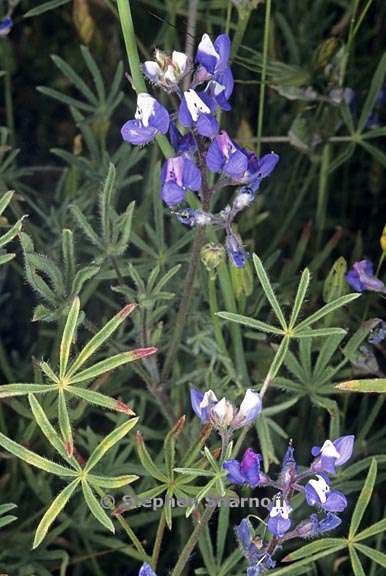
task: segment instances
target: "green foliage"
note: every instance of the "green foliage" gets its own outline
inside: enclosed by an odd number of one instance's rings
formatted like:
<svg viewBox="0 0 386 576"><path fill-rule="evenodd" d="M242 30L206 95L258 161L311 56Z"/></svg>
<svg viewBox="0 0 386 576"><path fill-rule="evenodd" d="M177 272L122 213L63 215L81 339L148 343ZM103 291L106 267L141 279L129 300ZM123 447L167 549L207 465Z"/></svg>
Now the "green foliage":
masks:
<svg viewBox="0 0 386 576"><path fill-rule="evenodd" d="M284 545L273 574L381 576L386 566L383 488L386 460L384 341L374 345L369 338L385 311L383 294L351 294L345 277L353 262L368 257L383 281L385 253L378 245L384 225L384 110L376 100L385 81L386 61L382 40L385 6L370 1L299 2L205 2L101 2L60 0L12 3L14 27L0 42L3 125L0 129L0 265L2 329L0 347L0 571L17 576L137 574L141 563L147 560L159 575L243 576L247 565L234 537L234 526L249 513L254 519L256 542L265 534L265 510L207 509L206 497L237 497L226 482L222 460L239 457L248 445L263 455L262 467L278 466L290 438L299 461L306 462L312 446L345 434L356 435L354 459L338 472L333 485L347 495L349 503L341 528L314 541ZM243 147L280 153L280 164L271 178L263 181L255 203L238 218L237 227L250 253L257 253L242 270L223 260L210 274L197 257L195 274L189 278L196 232L180 225L159 198L159 175L164 156L174 154L166 137L158 138L158 147L131 147L120 138L120 126L135 113L135 91L149 90L141 74L139 62L150 59L153 48L183 50L193 16L197 40L205 31L213 37L227 29L231 37L236 85L225 127ZM263 392L263 410L255 425L236 434L226 450L209 424L200 428L188 402L190 385L237 402L250 386ZM93 36L86 46L77 46L77 12L92 18ZM127 506L125 498L170 498L164 507ZM211 210L232 202L233 188L214 192ZM222 243L221 230L209 230L203 242ZM186 507L172 506L171 498L193 500ZM304 518L305 508L294 509L295 520ZM175 96L163 94L162 103L168 106ZM347 99L349 87L355 94L355 104ZM240 494L262 496L243 487Z"/></svg>

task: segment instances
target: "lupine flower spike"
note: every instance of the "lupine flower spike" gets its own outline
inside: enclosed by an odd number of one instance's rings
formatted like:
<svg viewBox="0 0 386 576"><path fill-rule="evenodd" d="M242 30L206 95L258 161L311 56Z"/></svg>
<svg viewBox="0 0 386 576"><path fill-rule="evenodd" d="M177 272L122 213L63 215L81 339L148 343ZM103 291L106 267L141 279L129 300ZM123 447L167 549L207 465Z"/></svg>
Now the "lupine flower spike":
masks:
<svg viewBox="0 0 386 576"><path fill-rule="evenodd" d="M215 226L225 231L225 248L233 267L242 268L246 264L249 255L241 238L232 227L233 221L240 212L252 205L263 179L271 175L280 157L273 152L257 158L254 152L241 147L224 131L220 131L217 113L219 109L227 111L231 109L230 99L234 88L233 75L229 63L231 44L227 34L221 34L214 41L205 33L199 42L196 55L193 62L183 52L173 51L171 55L156 49L153 60L146 61L142 66L143 75L153 84L168 93L175 93L179 101L178 108L170 114L156 99L145 93L138 94L136 117L126 122L121 131L123 139L131 144L140 146L150 143L159 134L167 134L175 156L166 160L161 172L161 198L180 222L190 227L199 226ZM197 193L201 201L208 205L208 195L227 186L237 187L234 199L216 214L200 209L194 209L186 204L186 191ZM208 190L207 170L219 176L212 189ZM192 77L190 85L182 87L182 82L190 73Z"/></svg>
<svg viewBox="0 0 386 576"><path fill-rule="evenodd" d="M236 529L236 536L248 562L247 576L261 574L275 567L274 555L284 542L298 538L305 539L314 538L337 528L341 523L341 519L336 513L344 511L347 506L347 499L343 493L333 488L328 474L335 475L336 467L344 465L351 458L354 442L354 435L340 437L334 441L326 440L322 447L312 448L313 461L308 469L300 471L296 462L292 440L284 456L278 480L274 480L267 474L261 471L260 465L262 457L251 448L247 448L241 461L227 459L223 464L229 482L253 488L258 486L273 487L275 491L265 523L267 531L274 537L265 541L264 537L257 543L251 523L248 518L244 518ZM295 525L291 516L292 511L291 500L296 493L302 494L307 504L315 510L305 519Z"/></svg>

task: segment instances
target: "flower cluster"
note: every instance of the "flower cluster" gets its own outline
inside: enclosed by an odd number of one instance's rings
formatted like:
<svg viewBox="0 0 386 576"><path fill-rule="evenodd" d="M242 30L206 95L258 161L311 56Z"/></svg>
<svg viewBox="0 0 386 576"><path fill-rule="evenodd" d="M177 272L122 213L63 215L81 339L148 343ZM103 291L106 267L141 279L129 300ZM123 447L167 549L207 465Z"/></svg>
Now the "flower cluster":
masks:
<svg viewBox="0 0 386 576"><path fill-rule="evenodd" d="M262 409L262 402L259 394L251 389L247 390L238 411L225 397L219 400L211 389L204 394L193 388L191 390L191 400L192 408L203 424L210 422L219 432L236 430L253 422L260 413Z"/></svg>
<svg viewBox="0 0 386 576"><path fill-rule="evenodd" d="M232 223L238 213L252 204L262 180L271 174L280 158L273 152L258 159L255 153L240 146L219 126L218 115L219 110L227 111L231 109L230 99L234 86L233 76L229 63L231 44L227 34L220 34L213 43L208 35L204 34L198 46L194 62L190 61L184 53L174 51L170 56L156 49L155 60L144 62L142 72L150 82L168 93L175 93L179 99L178 110L172 114L154 98L146 93L138 93L135 117L124 124L121 131L124 140L135 145L149 144L158 134L167 135L176 155L166 160L161 171L161 198L172 211L180 222L190 227L197 226L216 225L225 231L225 247L234 266L243 267L248 256L241 239L232 229ZM228 186L236 187L237 191L232 203L216 214L210 212L211 196L216 192ZM189 207L187 200L187 192L197 193L202 203L202 209L197 210ZM217 182L210 189L208 172L218 176ZM189 86L182 88L182 81L189 77Z"/></svg>
<svg viewBox="0 0 386 576"><path fill-rule="evenodd" d="M249 486L253 488L271 486L275 491L266 522L267 529L271 536L268 542L255 540L251 521L246 517L236 528L236 536L243 550L249 565L247 576L256 576L275 567L274 554L284 542L297 538L312 538L334 529L341 524L341 518L336 514L344 511L347 506L347 499L342 492L332 487L330 476L336 475L336 468L345 464L351 457L354 444L354 435L342 436L334 441L326 440L322 447L314 446L311 452L314 459L307 469L299 470L294 455L294 449L291 442L284 457L279 477L277 481L261 471L260 464L262 457L250 448L246 450L242 459L225 461L223 465L229 481L234 484ZM291 500L296 493L302 493L307 505L316 509L307 519L295 524L291 516L292 511Z"/></svg>

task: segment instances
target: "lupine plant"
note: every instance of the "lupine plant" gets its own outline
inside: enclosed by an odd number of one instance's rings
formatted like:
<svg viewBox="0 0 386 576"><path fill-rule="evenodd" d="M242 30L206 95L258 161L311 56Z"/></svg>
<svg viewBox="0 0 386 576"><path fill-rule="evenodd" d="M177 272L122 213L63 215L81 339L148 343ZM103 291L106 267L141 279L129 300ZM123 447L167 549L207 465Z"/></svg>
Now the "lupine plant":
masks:
<svg viewBox="0 0 386 576"><path fill-rule="evenodd" d="M382 492L386 462L386 429L384 424L386 319L384 314L386 241L384 185L385 90L386 56L382 48L385 8L372 2L189 1L4 0L0 5L0 80L4 87L0 133L0 269L2 320L0 353L0 573L12 575L241 576L313 574L341 576L379 576L385 572L385 504Z"/></svg>

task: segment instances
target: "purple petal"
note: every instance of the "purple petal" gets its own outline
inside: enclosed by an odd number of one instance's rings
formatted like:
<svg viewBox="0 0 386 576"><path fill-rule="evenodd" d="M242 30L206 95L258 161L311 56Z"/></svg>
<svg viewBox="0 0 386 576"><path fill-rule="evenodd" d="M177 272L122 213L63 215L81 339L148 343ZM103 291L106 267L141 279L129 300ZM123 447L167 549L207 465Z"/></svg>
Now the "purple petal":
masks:
<svg viewBox="0 0 386 576"><path fill-rule="evenodd" d="M214 116L207 114L201 114L198 119L196 125L197 132L201 135L209 138L213 138L217 134L219 130L219 125L216 118Z"/></svg>
<svg viewBox="0 0 386 576"><path fill-rule="evenodd" d="M200 405L203 399L204 395L205 394L201 393L198 389L192 388L190 390L190 396L192 408L196 415L201 419L202 414Z"/></svg>
<svg viewBox="0 0 386 576"><path fill-rule="evenodd" d="M208 34L204 34L198 46L197 51L196 58L196 62L200 64L211 74L213 74L217 63L219 59L219 57L216 52L216 50Z"/></svg>
<svg viewBox="0 0 386 576"><path fill-rule="evenodd" d="M258 177L265 178L269 176L272 172L276 166L279 160L279 156L275 153L270 153L265 155L258 160Z"/></svg>
<svg viewBox="0 0 386 576"><path fill-rule="evenodd" d="M122 126L121 133L123 139L131 144L136 145L143 145L147 144L153 140L157 134L157 130L153 127L149 126L145 128L138 120L129 120Z"/></svg>
<svg viewBox="0 0 386 576"><path fill-rule="evenodd" d="M166 134L169 128L170 120L169 114L165 107L155 100L153 111L153 113L149 119L149 125L156 129L159 133Z"/></svg>
<svg viewBox="0 0 386 576"><path fill-rule="evenodd" d="M223 463L223 467L227 472L227 478L230 482L243 485L246 483L246 479L241 472L240 467L240 462L236 460L228 460Z"/></svg>
<svg viewBox="0 0 386 576"><path fill-rule="evenodd" d="M234 87L234 80L232 71L230 67L226 67L224 71L216 73L215 78L217 82L223 85L225 89L224 94L226 99L229 99L233 91Z"/></svg>
<svg viewBox="0 0 386 576"><path fill-rule="evenodd" d="M216 137L210 145L207 151L206 156L206 163L209 170L216 173L221 171L224 164L224 157L220 150Z"/></svg>
<svg viewBox="0 0 386 576"><path fill-rule="evenodd" d="M318 505L316 506L321 506L322 503L320 499L318 494L311 484L307 483L305 486L305 494L307 502L309 505L313 506Z"/></svg>
<svg viewBox="0 0 386 576"><path fill-rule="evenodd" d="M252 541L252 529L251 524L248 518L244 518L239 525L235 528L237 538L245 551L248 551L250 545Z"/></svg>
<svg viewBox="0 0 386 576"><path fill-rule="evenodd" d="M184 158L183 173L182 179L184 187L193 191L199 191L201 188L201 179L202 181L201 173L199 169L194 162L187 158Z"/></svg>
<svg viewBox="0 0 386 576"><path fill-rule="evenodd" d="M191 115L188 109L185 96L183 96L178 112L178 119L181 125L187 128L189 128L193 126L193 120Z"/></svg>
<svg viewBox="0 0 386 576"><path fill-rule="evenodd" d="M174 206L182 202L185 198L185 192L183 188L179 186L173 181L169 181L164 184L161 189L160 195L162 200L170 206Z"/></svg>
<svg viewBox="0 0 386 576"><path fill-rule="evenodd" d="M321 448L320 446L314 446L311 450L311 452L312 456L316 457L320 454Z"/></svg>
<svg viewBox="0 0 386 576"><path fill-rule="evenodd" d="M339 438L333 442L334 445L340 455L338 459L336 459L335 464L336 466L340 466L344 464L351 458L355 439L355 435L348 435Z"/></svg>
<svg viewBox="0 0 386 576"><path fill-rule="evenodd" d="M354 270L350 270L346 275L345 278L347 282L355 291L362 292L365 288L359 277L358 273Z"/></svg>
<svg viewBox="0 0 386 576"><path fill-rule="evenodd" d="M279 537L286 533L289 529L291 525L291 519L282 518L279 514L277 516L269 518L268 523L268 530L274 535Z"/></svg>
<svg viewBox="0 0 386 576"><path fill-rule="evenodd" d="M144 563L141 568L139 572L138 576L157 576L156 574L148 563Z"/></svg>
<svg viewBox="0 0 386 576"><path fill-rule="evenodd" d="M343 493L337 490L333 490L328 494L326 502L322 506L324 510L332 512L340 512L344 510L347 506L347 500Z"/></svg>
<svg viewBox="0 0 386 576"><path fill-rule="evenodd" d="M333 530L339 526L342 522L342 520L336 515L330 512L328 512L325 518L318 522L318 526L317 531L318 529L319 534L329 531Z"/></svg>
<svg viewBox="0 0 386 576"><path fill-rule="evenodd" d="M260 464L261 456L252 450L254 449L248 448L245 452L240 465L240 469L241 475L245 477L249 485L254 488L259 484L260 478Z"/></svg>
<svg viewBox="0 0 386 576"><path fill-rule="evenodd" d="M220 35L215 39L214 44L215 49L219 56L219 59L216 67L216 71L222 72L228 65L230 55L231 47L231 43L228 35L224 33Z"/></svg>
<svg viewBox="0 0 386 576"><path fill-rule="evenodd" d="M241 151L237 150L229 156L229 160L225 164L223 171L226 175L234 179L239 179L244 174L247 169L248 161L246 157Z"/></svg>

